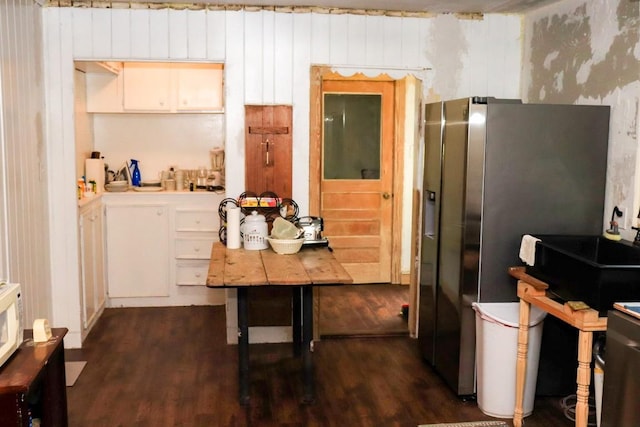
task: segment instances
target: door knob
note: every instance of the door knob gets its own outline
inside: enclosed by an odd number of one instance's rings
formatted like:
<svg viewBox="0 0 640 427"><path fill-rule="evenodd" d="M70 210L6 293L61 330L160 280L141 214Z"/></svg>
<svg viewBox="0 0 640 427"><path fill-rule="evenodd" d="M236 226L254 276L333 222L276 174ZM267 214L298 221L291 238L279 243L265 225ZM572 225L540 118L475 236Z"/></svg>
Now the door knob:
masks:
<svg viewBox="0 0 640 427"><path fill-rule="evenodd" d="M385 191L382 195L383 199L387 200L391 198L391 194L390 194L386 192Z"/></svg>

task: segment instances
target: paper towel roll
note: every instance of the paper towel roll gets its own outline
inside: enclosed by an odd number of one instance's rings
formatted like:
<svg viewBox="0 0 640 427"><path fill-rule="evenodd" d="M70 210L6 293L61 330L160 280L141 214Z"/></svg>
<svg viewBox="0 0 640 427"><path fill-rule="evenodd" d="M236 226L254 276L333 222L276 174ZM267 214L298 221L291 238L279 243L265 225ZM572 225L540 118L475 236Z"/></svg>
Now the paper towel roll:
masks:
<svg viewBox="0 0 640 427"><path fill-rule="evenodd" d="M86 182L95 181L96 183L96 193L102 193L104 190L105 178L104 161L101 159L85 159L85 172Z"/></svg>
<svg viewBox="0 0 640 427"><path fill-rule="evenodd" d="M240 233L240 217L241 209L238 207L234 207L230 208L227 208L227 249L236 249L240 248L241 244Z"/></svg>

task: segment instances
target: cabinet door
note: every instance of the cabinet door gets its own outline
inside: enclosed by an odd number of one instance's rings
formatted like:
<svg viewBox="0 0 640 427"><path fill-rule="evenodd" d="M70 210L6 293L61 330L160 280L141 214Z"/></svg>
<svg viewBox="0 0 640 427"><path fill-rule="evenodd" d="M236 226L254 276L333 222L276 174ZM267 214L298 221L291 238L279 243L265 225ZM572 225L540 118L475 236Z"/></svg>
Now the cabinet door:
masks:
<svg viewBox="0 0 640 427"><path fill-rule="evenodd" d="M122 74L116 75L105 73L86 73L87 97L87 112L92 113L119 113L123 112L123 81Z"/></svg>
<svg viewBox="0 0 640 427"><path fill-rule="evenodd" d="M81 279L82 295L82 320L83 328L87 328L95 315L97 311L95 290L96 280L96 275L94 249L94 241L95 229L93 225L95 213L93 207L81 212L79 220L80 234Z"/></svg>
<svg viewBox="0 0 640 427"><path fill-rule="evenodd" d="M266 191L275 192L280 198L291 198L292 191L292 107L283 105L269 106L247 105L245 111L245 189L259 194Z"/></svg>
<svg viewBox="0 0 640 427"><path fill-rule="evenodd" d="M105 303L106 295L105 291L103 237L102 205L98 203L83 208L80 212L79 223L80 249L81 278L82 320L83 329L88 330L94 323L98 314L102 309Z"/></svg>
<svg viewBox="0 0 640 427"><path fill-rule="evenodd" d="M95 263L95 305L98 312L104 307L106 299L105 277L104 266L104 238L103 207L101 204L94 207L94 218L92 222L93 228L93 251Z"/></svg>
<svg viewBox="0 0 640 427"><path fill-rule="evenodd" d="M177 101L176 109L184 111L221 111L223 107L222 104L222 79L223 73L222 68L214 68L209 64L175 64L176 71Z"/></svg>
<svg viewBox="0 0 640 427"><path fill-rule="evenodd" d="M149 205L119 205L107 206L106 219L108 294L110 298L125 297L160 297L169 295L169 210L166 204L151 204Z"/></svg>
<svg viewBox="0 0 640 427"><path fill-rule="evenodd" d="M170 97L171 89L170 84L171 70L169 67L151 63L125 63L123 74L124 74L124 110L170 111L171 103Z"/></svg>

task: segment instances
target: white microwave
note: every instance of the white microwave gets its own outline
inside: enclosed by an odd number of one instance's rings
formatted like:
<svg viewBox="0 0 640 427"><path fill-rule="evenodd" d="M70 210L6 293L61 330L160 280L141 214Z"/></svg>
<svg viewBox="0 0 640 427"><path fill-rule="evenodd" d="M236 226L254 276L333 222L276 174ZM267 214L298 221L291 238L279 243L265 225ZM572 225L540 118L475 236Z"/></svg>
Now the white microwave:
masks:
<svg viewBox="0 0 640 427"><path fill-rule="evenodd" d="M20 284L14 284L0 283L0 366L2 366L20 346L23 341L23 316Z"/></svg>

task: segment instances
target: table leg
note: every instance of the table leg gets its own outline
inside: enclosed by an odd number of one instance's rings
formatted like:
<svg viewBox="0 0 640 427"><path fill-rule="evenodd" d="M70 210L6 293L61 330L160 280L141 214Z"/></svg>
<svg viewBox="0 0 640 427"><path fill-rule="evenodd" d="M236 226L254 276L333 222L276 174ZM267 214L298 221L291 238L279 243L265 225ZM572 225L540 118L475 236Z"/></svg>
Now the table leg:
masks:
<svg viewBox="0 0 640 427"><path fill-rule="evenodd" d="M237 288L238 332L238 353L239 375L239 398L241 405L248 405L250 400L249 391L249 343L248 320L248 290L245 286Z"/></svg>
<svg viewBox="0 0 640 427"><path fill-rule="evenodd" d="M588 422L588 410L589 388L591 377L591 370L590 365L592 358L592 351L593 333L580 330L578 340L578 357L577 380L577 390L576 394L577 398L576 407L576 427L586 427Z"/></svg>
<svg viewBox="0 0 640 427"><path fill-rule="evenodd" d="M313 290L312 286L302 286L302 330L303 328L302 337L303 369L303 382L304 392L303 403L312 403L315 398L314 375L313 362L311 357L313 332Z"/></svg>
<svg viewBox="0 0 640 427"><path fill-rule="evenodd" d="M515 405L513 422L515 427L522 427L523 423L523 411L524 395L526 378L528 343L529 324L530 312L530 303L520 298L518 341L516 367L516 386Z"/></svg>
<svg viewBox="0 0 640 427"><path fill-rule="evenodd" d="M293 348L294 356L298 357L301 353L302 337L302 305L302 296L300 287L292 287L292 318Z"/></svg>

